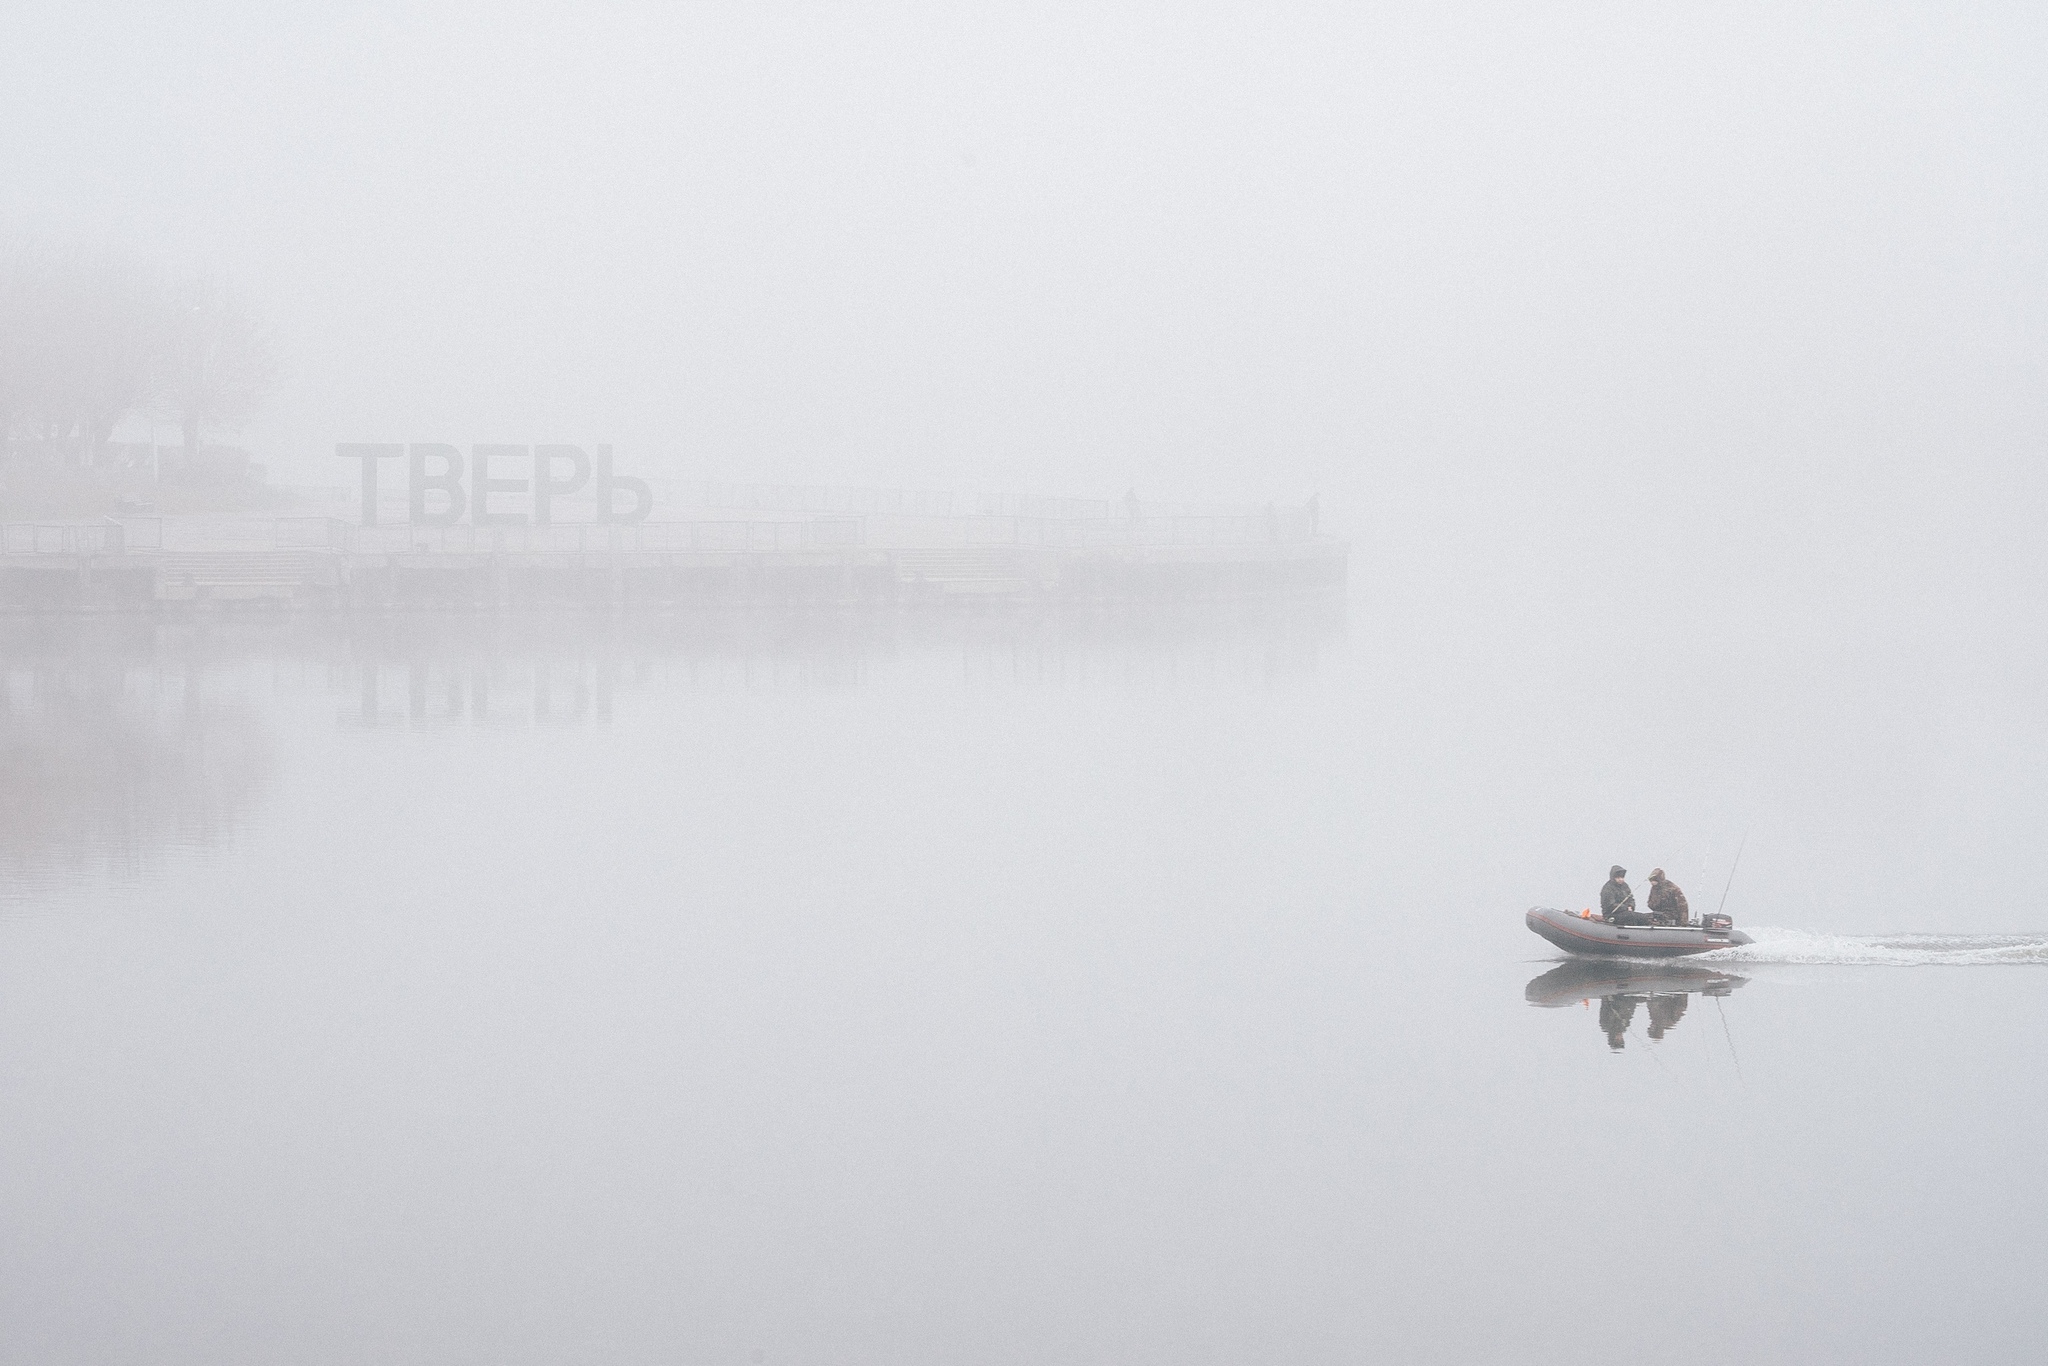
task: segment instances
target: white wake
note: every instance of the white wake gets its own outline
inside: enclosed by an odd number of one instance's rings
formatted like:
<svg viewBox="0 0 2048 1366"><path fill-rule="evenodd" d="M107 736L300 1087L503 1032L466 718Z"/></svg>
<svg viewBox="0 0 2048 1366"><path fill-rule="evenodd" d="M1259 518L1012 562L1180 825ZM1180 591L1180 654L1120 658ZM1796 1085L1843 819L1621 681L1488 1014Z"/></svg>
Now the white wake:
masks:
<svg viewBox="0 0 2048 1366"><path fill-rule="evenodd" d="M1755 943L1697 955L1690 962L1767 963L1873 966L1949 966L2048 965L2048 935L1980 935L1904 934L1880 936L1849 936L1767 927L1743 927Z"/></svg>

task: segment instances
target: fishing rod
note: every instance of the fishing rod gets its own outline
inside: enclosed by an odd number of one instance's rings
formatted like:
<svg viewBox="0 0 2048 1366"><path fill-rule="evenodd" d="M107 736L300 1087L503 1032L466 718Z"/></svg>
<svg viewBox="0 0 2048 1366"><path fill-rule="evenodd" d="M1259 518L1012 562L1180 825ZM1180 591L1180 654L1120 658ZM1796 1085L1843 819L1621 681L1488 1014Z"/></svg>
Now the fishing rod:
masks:
<svg viewBox="0 0 2048 1366"><path fill-rule="evenodd" d="M1747 829L1744 834L1738 846L1738 851L1731 865L1731 871L1721 899L1716 912L1717 917L1725 911L1725 904L1736 873L1738 869L1743 850L1746 846Z"/></svg>

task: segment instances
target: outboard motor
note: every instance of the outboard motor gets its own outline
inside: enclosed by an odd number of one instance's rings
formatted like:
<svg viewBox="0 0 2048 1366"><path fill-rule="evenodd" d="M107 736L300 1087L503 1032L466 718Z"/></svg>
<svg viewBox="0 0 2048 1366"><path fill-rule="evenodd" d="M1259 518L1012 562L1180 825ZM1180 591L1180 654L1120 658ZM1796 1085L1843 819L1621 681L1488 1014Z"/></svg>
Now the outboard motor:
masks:
<svg viewBox="0 0 2048 1366"><path fill-rule="evenodd" d="M1702 923L1704 930L1710 935L1724 935L1730 933L1734 927L1732 917L1723 913L1713 913L1703 916Z"/></svg>

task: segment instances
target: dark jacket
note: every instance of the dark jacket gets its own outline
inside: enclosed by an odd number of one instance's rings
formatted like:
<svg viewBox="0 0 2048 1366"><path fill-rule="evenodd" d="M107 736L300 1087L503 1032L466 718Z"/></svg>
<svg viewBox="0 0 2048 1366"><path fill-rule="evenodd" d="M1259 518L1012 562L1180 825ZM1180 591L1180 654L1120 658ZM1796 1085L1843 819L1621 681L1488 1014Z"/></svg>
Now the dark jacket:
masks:
<svg viewBox="0 0 2048 1366"><path fill-rule="evenodd" d="M1667 917L1675 924L1685 924L1690 918L1688 903L1681 889L1668 879L1660 882L1653 882L1646 898L1647 908L1651 914Z"/></svg>
<svg viewBox="0 0 2048 1366"><path fill-rule="evenodd" d="M1626 883L1611 878L1603 884L1601 895L1601 909L1603 918L1612 919L1618 911L1633 911L1635 907L1634 894Z"/></svg>

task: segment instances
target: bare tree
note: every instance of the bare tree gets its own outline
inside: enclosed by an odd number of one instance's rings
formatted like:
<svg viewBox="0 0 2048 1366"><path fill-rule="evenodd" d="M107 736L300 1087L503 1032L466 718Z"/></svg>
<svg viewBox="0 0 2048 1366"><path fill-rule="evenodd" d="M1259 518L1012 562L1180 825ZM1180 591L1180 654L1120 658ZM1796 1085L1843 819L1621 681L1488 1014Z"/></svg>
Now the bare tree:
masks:
<svg viewBox="0 0 2048 1366"><path fill-rule="evenodd" d="M188 467L197 457L203 432L209 429L235 430L254 413L269 394L276 378L276 355L269 336L226 283L212 276L197 276L171 291L166 301L158 355L158 404L180 422Z"/></svg>
<svg viewBox="0 0 2048 1366"><path fill-rule="evenodd" d="M0 421L7 436L19 431L46 441L71 441L79 454L98 452L122 418L146 405L155 386L163 294L152 274L110 253L80 248L58 250L15 243L0 259Z"/></svg>
<svg viewBox="0 0 2048 1366"><path fill-rule="evenodd" d="M21 433L45 442L62 442L95 460L123 418L147 408L174 417L181 425L188 465L197 457L202 436L208 429L234 429L250 416L270 391L277 371L270 339L233 291L215 276L196 276L168 289L156 273L105 251L17 242L0 249L0 438Z"/></svg>
<svg viewBox="0 0 2048 1366"><path fill-rule="evenodd" d="M26 248L12 243L0 252L0 443L10 439L36 403L38 356L37 290Z"/></svg>
<svg viewBox="0 0 2048 1366"><path fill-rule="evenodd" d="M153 392L158 350L157 319L162 295L158 282L142 269L113 257L96 256L76 261L71 272L72 326L58 331L65 349L60 355L72 412L72 432L95 463L116 425L146 405Z"/></svg>

